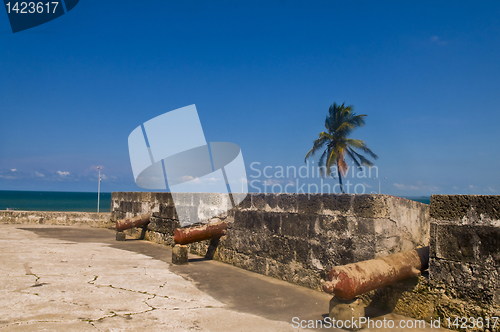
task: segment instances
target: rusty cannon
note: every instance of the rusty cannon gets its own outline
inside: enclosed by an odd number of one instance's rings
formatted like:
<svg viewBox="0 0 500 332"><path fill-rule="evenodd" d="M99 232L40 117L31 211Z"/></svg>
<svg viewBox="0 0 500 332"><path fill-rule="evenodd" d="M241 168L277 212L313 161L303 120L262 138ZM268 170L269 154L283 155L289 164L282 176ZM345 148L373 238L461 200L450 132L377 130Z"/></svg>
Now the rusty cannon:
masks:
<svg viewBox="0 0 500 332"><path fill-rule="evenodd" d="M141 234L140 239L144 239L145 234L146 230L146 226L149 222L152 214L144 214L132 218L128 218L117 220L115 226L117 231L116 236L116 241L124 241L126 238L125 233L122 231L136 227L142 227L143 229Z"/></svg>
<svg viewBox="0 0 500 332"><path fill-rule="evenodd" d="M149 223L151 215L149 214L142 214L144 215L139 215L135 217L123 219L116 221L116 230L119 231L123 231L132 228L137 227L141 227L148 223Z"/></svg>
<svg viewBox="0 0 500 332"><path fill-rule="evenodd" d="M188 249L186 245L192 243L207 240L211 240L208 250L204 258L211 259L214 257L215 251L219 242L220 237L226 234L227 226L227 222L219 222L221 223L199 225L186 228L178 228L174 230L174 239L175 245L172 252L172 264L188 264Z"/></svg>
<svg viewBox="0 0 500 332"><path fill-rule="evenodd" d="M323 290L328 293L333 294L340 300L352 300L357 296L376 289L393 284L398 281L411 277L417 276L428 267L429 255L429 247L425 247L418 249L409 251L347 265L334 267L329 273L328 277L330 281L323 282Z"/></svg>
<svg viewBox="0 0 500 332"><path fill-rule="evenodd" d="M214 224L207 224L185 228L179 228L174 230L174 240L176 244L184 245L205 240L207 240L220 237L226 234L227 225L226 221Z"/></svg>

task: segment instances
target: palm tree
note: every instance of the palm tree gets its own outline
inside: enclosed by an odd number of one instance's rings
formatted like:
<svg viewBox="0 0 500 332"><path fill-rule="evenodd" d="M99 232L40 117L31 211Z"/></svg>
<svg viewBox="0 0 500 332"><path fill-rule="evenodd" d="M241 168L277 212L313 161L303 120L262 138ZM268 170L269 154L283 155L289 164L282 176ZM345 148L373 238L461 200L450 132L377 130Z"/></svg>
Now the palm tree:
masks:
<svg viewBox="0 0 500 332"><path fill-rule="evenodd" d="M340 106L335 103L329 107L329 113L325 121L325 126L328 131L319 133L319 138L315 140L312 149L305 155L305 163L308 158L313 156L318 151L324 149L318 163L322 177L324 178L324 172L326 168L326 176L333 176L331 173L331 167L337 164L337 171L341 192L344 193L342 182L342 177L346 176L348 170L348 166L346 162L346 156L350 158L356 165L360 169L362 164L370 167L374 164L362 155L354 150L358 149L376 159L379 157L368 149L363 141L347 138L356 127L362 127L365 123L364 118L367 114L356 115L353 111L353 106L344 106L345 102Z"/></svg>

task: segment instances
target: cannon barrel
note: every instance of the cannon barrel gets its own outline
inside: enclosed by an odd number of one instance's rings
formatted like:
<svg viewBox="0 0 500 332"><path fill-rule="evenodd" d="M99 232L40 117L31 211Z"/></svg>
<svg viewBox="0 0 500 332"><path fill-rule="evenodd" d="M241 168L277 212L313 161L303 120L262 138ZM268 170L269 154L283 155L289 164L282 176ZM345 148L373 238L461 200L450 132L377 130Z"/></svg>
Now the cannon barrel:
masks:
<svg viewBox="0 0 500 332"><path fill-rule="evenodd" d="M329 273L329 281L323 283L323 290L328 293L333 294L340 299L345 300L350 300L357 296L376 289L393 284L398 281L411 277L417 276L428 267L429 253L429 247L426 247L418 249L400 253L347 265L334 267Z"/></svg>
<svg viewBox="0 0 500 332"><path fill-rule="evenodd" d="M183 245L210 239L222 236L226 234L227 225L226 221L214 224L208 224L186 228L179 228L174 230L174 239L175 243Z"/></svg>
<svg viewBox="0 0 500 332"><path fill-rule="evenodd" d="M131 218L123 219L116 221L116 229L117 231L121 231L132 228L136 227L140 227L144 225L150 221L151 214L144 214Z"/></svg>

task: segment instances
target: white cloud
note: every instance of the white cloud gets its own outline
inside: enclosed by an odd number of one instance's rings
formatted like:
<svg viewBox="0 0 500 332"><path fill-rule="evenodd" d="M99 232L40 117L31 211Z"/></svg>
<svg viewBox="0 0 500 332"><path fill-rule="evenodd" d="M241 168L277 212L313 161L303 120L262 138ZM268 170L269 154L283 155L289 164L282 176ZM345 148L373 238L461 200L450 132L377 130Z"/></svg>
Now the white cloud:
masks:
<svg viewBox="0 0 500 332"><path fill-rule="evenodd" d="M492 187L491 186L486 189L491 192L495 192L496 190Z"/></svg>
<svg viewBox="0 0 500 332"><path fill-rule="evenodd" d="M452 189L456 190L460 189L456 186L453 186Z"/></svg>
<svg viewBox="0 0 500 332"><path fill-rule="evenodd" d="M45 175L37 171L35 173L36 176L41 177L45 177Z"/></svg>
<svg viewBox="0 0 500 332"><path fill-rule="evenodd" d="M394 183L393 185L397 188L403 190L409 190L413 191L422 190L427 190L433 192L438 191L440 188L436 186L426 185L425 185L420 181L419 181L415 184L417 185L407 185L400 183Z"/></svg>
<svg viewBox="0 0 500 332"><path fill-rule="evenodd" d="M266 179L268 180L264 181L267 185L272 185L270 186L277 184L281 184L283 181L275 179Z"/></svg>
<svg viewBox="0 0 500 332"><path fill-rule="evenodd" d="M63 171L58 171L55 173L57 173L61 176L66 176L70 174L69 172Z"/></svg>
<svg viewBox="0 0 500 332"><path fill-rule="evenodd" d="M12 172L16 172L18 170L14 168L15 169L11 169Z"/></svg>
<svg viewBox="0 0 500 332"><path fill-rule="evenodd" d="M190 176L184 176L180 177L181 182L184 183L188 182L190 183L186 183L190 185L197 184L209 184L222 181L225 181L220 178L213 177L207 178L202 178Z"/></svg>
<svg viewBox="0 0 500 332"><path fill-rule="evenodd" d="M431 43L433 43L439 45L445 45L449 42L441 40L438 36L432 36L430 39Z"/></svg>
<svg viewBox="0 0 500 332"><path fill-rule="evenodd" d="M187 176L183 176L179 179L183 182L191 181L195 179L193 176L189 176L185 175Z"/></svg>

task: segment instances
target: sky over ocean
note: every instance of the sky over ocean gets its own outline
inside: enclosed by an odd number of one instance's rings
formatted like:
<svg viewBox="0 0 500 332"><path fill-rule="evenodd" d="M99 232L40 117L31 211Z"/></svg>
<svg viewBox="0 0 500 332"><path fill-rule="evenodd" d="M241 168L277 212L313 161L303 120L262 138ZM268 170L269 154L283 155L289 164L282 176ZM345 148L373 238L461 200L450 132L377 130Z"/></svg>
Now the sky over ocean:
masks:
<svg viewBox="0 0 500 332"><path fill-rule="evenodd" d="M249 180L254 182L254 192L267 190L295 192L314 184L319 188L326 183L333 187L338 180L314 177L280 176L280 168L303 168L305 155L323 128L328 109L333 102L352 104L358 114L367 114L366 126L355 130L351 136L362 140L379 156L372 174L351 173L348 178L357 193L380 192L390 194L400 196L428 196L432 194L498 194L500 190L498 143L500 115L500 3L495 1L473 2L419 2L261 1L167 1L142 3L135 1L81 1L73 10L55 20L22 32L12 33L7 14L0 15L0 190L97 192L97 166L103 166L101 191L140 191L133 178L126 139L132 130L146 121L168 111L196 103L206 140L212 142L233 142L241 147Z"/></svg>

